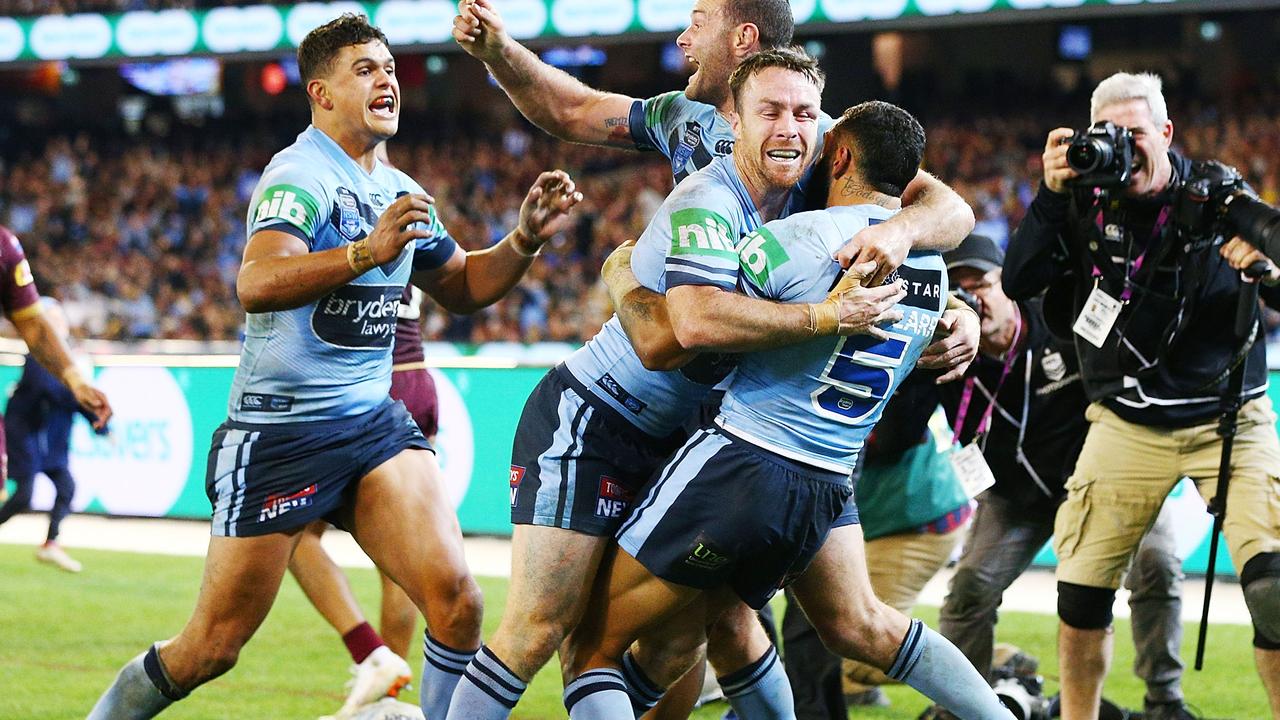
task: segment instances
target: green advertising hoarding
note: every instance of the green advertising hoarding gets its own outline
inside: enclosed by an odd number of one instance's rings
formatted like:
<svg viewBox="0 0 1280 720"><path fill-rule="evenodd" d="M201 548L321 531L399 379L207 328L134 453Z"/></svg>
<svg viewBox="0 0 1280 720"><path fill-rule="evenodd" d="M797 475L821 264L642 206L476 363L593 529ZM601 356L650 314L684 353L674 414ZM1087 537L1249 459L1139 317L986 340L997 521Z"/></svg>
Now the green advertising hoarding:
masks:
<svg viewBox="0 0 1280 720"><path fill-rule="evenodd" d="M342 2L233 6L201 10L138 11L105 15L89 13L16 18L0 17L0 63L111 58L147 58L208 53L219 54L254 53L292 50L311 29L344 12L364 13L385 31L392 46L430 46L450 43L456 4L449 0L386 0L382 2ZM510 34L521 40L677 32L686 26L693 0L500 0L498 6ZM989 13L996 17L1041 10L1126 8L1138 5L1209 4L1201 0L792 0L792 10L798 25L974 16Z"/></svg>
<svg viewBox="0 0 1280 720"><path fill-rule="evenodd" d="M130 366L98 368L94 381L110 396L115 412L110 437L95 436L82 420L73 429L71 467L79 485L72 509L103 514L150 517L209 518L210 508L203 486L209 438L226 415L226 402L234 370L227 367L193 367ZM535 367L516 368L460 368L432 369L439 393L441 428L436 444L448 492L456 508L464 533L509 535L510 448L523 403L547 369ZM1192 486L1185 481L1173 492L1180 549L1188 555L1186 570L1202 573L1207 565L1210 520ZM21 369L0 366L0 388L7 396ZM37 508L48 508L52 499L51 484L39 481L35 499ZM1280 375L1274 377L1269 394L1280 407ZM1053 554L1046 547L1036 564L1053 565ZM1225 545L1221 545L1220 570L1229 571Z"/></svg>

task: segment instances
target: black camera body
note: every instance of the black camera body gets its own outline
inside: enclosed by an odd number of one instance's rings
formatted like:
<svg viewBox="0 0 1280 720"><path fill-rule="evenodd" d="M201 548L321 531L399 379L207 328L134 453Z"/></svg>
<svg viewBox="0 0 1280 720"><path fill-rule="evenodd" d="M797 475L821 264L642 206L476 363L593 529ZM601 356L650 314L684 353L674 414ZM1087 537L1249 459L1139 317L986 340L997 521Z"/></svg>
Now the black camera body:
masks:
<svg viewBox="0 0 1280 720"><path fill-rule="evenodd" d="M1117 126L1109 121L1100 121L1085 130L1078 131L1069 139L1066 159L1069 167L1077 172L1078 176L1070 181L1073 186L1098 188L1124 187L1130 183L1135 149L1135 142L1132 132L1129 128Z"/></svg>
<svg viewBox="0 0 1280 720"><path fill-rule="evenodd" d="M1246 185L1241 175L1235 168L1216 161L1197 161L1192 164L1191 172L1178 189L1174 203L1174 221L1188 239L1194 241L1217 241L1239 236L1261 251L1275 262L1280 255L1280 212L1259 200Z"/></svg>

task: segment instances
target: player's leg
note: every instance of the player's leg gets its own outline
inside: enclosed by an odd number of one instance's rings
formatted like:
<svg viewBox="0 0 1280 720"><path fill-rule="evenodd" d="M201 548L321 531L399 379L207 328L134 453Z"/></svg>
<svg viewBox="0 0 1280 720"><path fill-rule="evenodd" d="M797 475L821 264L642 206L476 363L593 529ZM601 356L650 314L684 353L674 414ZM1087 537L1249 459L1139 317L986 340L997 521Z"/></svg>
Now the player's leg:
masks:
<svg viewBox="0 0 1280 720"><path fill-rule="evenodd" d="M1178 556L1175 532L1175 520L1171 503L1166 501L1153 525L1141 542L1125 580L1125 587L1130 590L1131 628L1135 650L1134 673L1146 683L1144 706L1148 717L1158 716L1153 711L1157 706L1182 706L1183 695L1180 683L1184 668L1180 655L1183 632L1181 617L1182 558Z"/></svg>
<svg viewBox="0 0 1280 720"><path fill-rule="evenodd" d="M0 524L6 522L14 516L29 509L33 491L35 479L33 474L19 475L14 474L12 478L15 482L14 492L8 498L0 508Z"/></svg>
<svg viewBox="0 0 1280 720"><path fill-rule="evenodd" d="M10 420L6 424L6 431L9 453L7 457L7 465L8 477L13 479L15 483L14 493L0 507L0 524L6 522L16 514L27 510L30 506L37 468L34 465L34 456L37 450L34 434L23 429L22 430Z"/></svg>
<svg viewBox="0 0 1280 720"><path fill-rule="evenodd" d="M1004 591L1023 573L1052 534L1053 513L1042 511L1031 513L989 490L978 497L978 505L956 570L950 582L947 595L939 615L939 632L959 648L981 674L990 681L997 613Z"/></svg>
<svg viewBox="0 0 1280 720"><path fill-rule="evenodd" d="M416 608L406 593L385 574L379 571L381 594L379 632L387 646L398 656L407 657L413 639L418 613Z"/></svg>
<svg viewBox="0 0 1280 720"><path fill-rule="evenodd" d="M1256 666L1268 696L1273 718L1280 718L1280 499L1280 442L1275 431L1276 419L1269 398L1265 395L1248 403L1242 408L1232 456L1232 473L1227 492L1226 515L1223 528L1232 561L1238 574L1254 627L1254 651ZM1202 496L1209 502L1216 492L1217 461L1220 444L1211 433L1213 426L1207 426L1190 440L1183 456L1185 474L1195 480Z"/></svg>
<svg viewBox="0 0 1280 720"><path fill-rule="evenodd" d="M1055 518L1054 548L1058 558L1059 665L1061 676L1061 703L1063 720L1093 720L1098 716L1104 678L1109 670L1114 639L1111 626L1114 595L1146 530L1150 527L1181 472L1178 467L1180 442L1173 433L1130 424L1095 402L1085 410L1091 424L1072 476L1066 484L1067 496Z"/></svg>
<svg viewBox="0 0 1280 720"><path fill-rule="evenodd" d="M602 557L630 503L629 489L637 489L670 450L609 410L595 407L583 400L586 392L555 368L541 380L525 404L513 442L510 484L513 525L511 584L500 625L465 672L449 711L455 720L497 720L507 717L533 676L561 646L582 615Z"/></svg>
<svg viewBox="0 0 1280 720"><path fill-rule="evenodd" d="M877 597L905 616L910 615L923 588L949 560L962 534L963 521L968 515L966 506L965 511L950 514L933 529L884 536L866 543L865 552L872 589ZM870 692L875 687L892 681L880 669L854 660L846 659L843 663L844 695Z"/></svg>
<svg viewBox="0 0 1280 720"><path fill-rule="evenodd" d="M388 649L385 642L366 620L355 598L346 575L322 547L321 539L329 523L315 520L302 531L288 568L308 599L324 619L338 632L352 659L354 677L340 714L350 712L363 705L388 695L395 696L412 678L412 671L403 656Z"/></svg>
<svg viewBox="0 0 1280 720"><path fill-rule="evenodd" d="M207 554L203 580L193 614L180 633L168 641L157 643L126 665L89 713L88 720L140 720L153 717L200 685L230 670L236 663L240 650L264 620L275 598L292 551L296 535L281 532L252 537L211 537Z"/></svg>
<svg viewBox="0 0 1280 720"><path fill-rule="evenodd" d="M980 720L1010 716L984 679L952 644L917 620L912 620L880 601L873 593L868 575L860 525L846 525L832 531L810 566L793 585L794 593L828 648L842 657L864 661L884 671L890 678L907 684L962 718Z"/></svg>
<svg viewBox="0 0 1280 720"><path fill-rule="evenodd" d="M638 637L670 623L676 623L677 614L683 612L705 618L706 606L700 599L702 590L666 581L657 577L627 552L620 551L605 560L599 571L605 579L593 594L591 603L575 632L575 653L565 673L574 679L565 686L564 703L572 720L613 720L634 716L634 711L622 670L624 654Z"/></svg>
<svg viewBox="0 0 1280 720"><path fill-rule="evenodd" d="M444 488L433 452L420 449L405 449L364 476L357 489L350 528L354 537L379 568L401 587L423 614L428 628L424 636L425 661L419 692L425 716L442 719L463 669L479 647L483 601L480 590L465 563L460 528Z"/></svg>
<svg viewBox="0 0 1280 720"><path fill-rule="evenodd" d="M651 718L687 718L701 690L701 673L691 673L698 676L696 687L691 687L690 671L696 666L705 666L706 618L690 609L654 630L639 637L623 655L621 668L636 716ZM567 679L578 649L576 633L571 633L560 653Z"/></svg>
<svg viewBox="0 0 1280 720"><path fill-rule="evenodd" d="M739 717L745 720L794 718L795 713L792 689L775 647L765 631L755 610L739 600L733 603L720 614L708 629L708 658L727 700Z"/></svg>
<svg viewBox="0 0 1280 720"><path fill-rule="evenodd" d="M69 556L57 541L60 531L61 523L70 512L75 489L74 479L66 467L59 468L46 468L45 473L55 487L55 499L49 514L49 525L46 541L36 554L37 558L43 562L47 562L69 572L81 572L81 564Z"/></svg>

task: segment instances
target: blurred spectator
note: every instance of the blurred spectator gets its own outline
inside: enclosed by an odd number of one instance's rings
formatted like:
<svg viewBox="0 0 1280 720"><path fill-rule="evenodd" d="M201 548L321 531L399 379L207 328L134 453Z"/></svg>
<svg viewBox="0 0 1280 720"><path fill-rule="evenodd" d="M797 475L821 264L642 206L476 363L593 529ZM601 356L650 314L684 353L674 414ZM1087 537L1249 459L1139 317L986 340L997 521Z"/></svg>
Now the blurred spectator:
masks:
<svg viewBox="0 0 1280 720"><path fill-rule="evenodd" d="M233 288L243 246L247 195L274 149L266 140L227 142L206 139L200 144L80 136L55 138L21 156L0 158L0 221L21 235L42 284L62 300L77 335L127 341L154 337L201 340L238 340L244 318ZM598 282L598 268L611 248L638 236L669 190L669 168L657 157L564 144L518 125L495 135L426 143L397 139L390 144L393 163L420 181L434 195L451 233L469 250L491 244L512 224L524 191L539 171L559 166L573 173L585 195L576 226L551 242L521 287L501 302L472 317L451 316L428 302L423 317L425 339L473 343L555 341L580 342L594 335L611 310ZM951 185L974 207L981 232L1003 243L1036 192L1044 132L1073 119L1005 115L973 118L929 120L925 167ZM1267 203L1280 203L1280 117L1252 112L1224 121L1211 112L1181 111L1174 142L1191 156L1218 157L1237 166ZM1273 314L1268 327L1280 326Z"/></svg>

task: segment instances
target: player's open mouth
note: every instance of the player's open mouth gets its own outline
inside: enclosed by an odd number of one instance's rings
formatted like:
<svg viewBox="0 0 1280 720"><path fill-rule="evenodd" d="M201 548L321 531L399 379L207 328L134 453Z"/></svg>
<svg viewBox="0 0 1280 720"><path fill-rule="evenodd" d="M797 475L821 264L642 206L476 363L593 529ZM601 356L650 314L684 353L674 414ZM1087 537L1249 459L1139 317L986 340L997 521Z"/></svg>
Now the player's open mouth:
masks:
<svg viewBox="0 0 1280 720"><path fill-rule="evenodd" d="M376 115L388 118L395 118L395 98L390 95L384 95L376 99L368 106L370 111Z"/></svg>
<svg viewBox="0 0 1280 720"><path fill-rule="evenodd" d="M772 160L780 162L791 162L799 159L802 154L800 150L794 149L775 149L766 152L766 156Z"/></svg>

